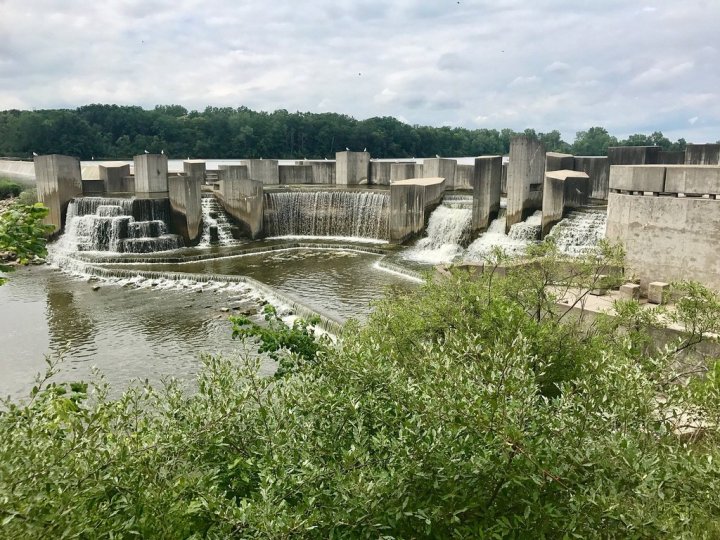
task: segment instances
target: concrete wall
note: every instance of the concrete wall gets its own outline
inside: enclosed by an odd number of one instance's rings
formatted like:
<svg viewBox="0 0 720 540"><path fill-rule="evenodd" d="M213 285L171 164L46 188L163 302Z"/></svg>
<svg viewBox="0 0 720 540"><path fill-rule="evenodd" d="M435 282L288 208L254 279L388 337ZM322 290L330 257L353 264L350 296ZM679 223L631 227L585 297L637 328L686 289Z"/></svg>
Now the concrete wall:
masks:
<svg viewBox="0 0 720 540"><path fill-rule="evenodd" d="M629 165L658 164L660 147L654 146L625 146L621 147L608 147L608 158L611 165Z"/></svg>
<svg viewBox="0 0 720 540"><path fill-rule="evenodd" d="M395 243L402 243L423 231L425 227L426 219L430 211L436 207L442 199L446 187L445 178L424 178L403 180L390 185L390 242Z"/></svg>
<svg viewBox="0 0 720 540"><path fill-rule="evenodd" d="M473 202L472 225L473 232L478 232L486 230L490 223L498 214L500 207L500 196L502 169L502 156L483 156L475 159L473 179Z"/></svg>
<svg viewBox="0 0 720 540"><path fill-rule="evenodd" d="M507 195L507 175L508 167L509 163L505 162L503 164L502 162L501 181L501 194Z"/></svg>
<svg viewBox="0 0 720 540"><path fill-rule="evenodd" d="M54 232L58 232L64 227L66 210L69 203L74 197L82 196L82 184L79 159L73 157L54 154L34 157L34 167L37 184L38 200L46 205L50 210L44 222L53 226Z"/></svg>
<svg viewBox="0 0 720 540"><path fill-rule="evenodd" d="M607 233L607 239L622 242L626 250L626 270L640 279L643 289L651 281L696 280L720 291L720 171L720 167L669 165L665 167L611 167ZM638 193L664 193L665 195L643 195Z"/></svg>
<svg viewBox="0 0 720 540"><path fill-rule="evenodd" d="M312 170L313 184L336 184L336 163L333 161L325 161L321 162L311 162Z"/></svg>
<svg viewBox="0 0 720 540"><path fill-rule="evenodd" d="M224 183L227 181L249 180L249 173L246 165L221 165L218 169L218 177L219 191L224 193Z"/></svg>
<svg viewBox="0 0 720 540"><path fill-rule="evenodd" d="M567 209L576 207L586 204L590 191L589 176L585 172L569 170L559 170L555 171L548 171L545 176L542 207L541 235L542 239L548 234L553 226L562 219Z"/></svg>
<svg viewBox="0 0 720 540"><path fill-rule="evenodd" d="M221 188L216 194L220 203L228 214L236 220L245 234L254 239L259 238L263 232L263 182L242 178L235 174L225 177L221 182Z"/></svg>
<svg viewBox="0 0 720 540"><path fill-rule="evenodd" d="M690 165L718 165L720 162L720 144L690 144L686 146L685 153L685 164Z"/></svg>
<svg viewBox="0 0 720 540"><path fill-rule="evenodd" d="M145 198L154 198L167 197L168 187L168 167L167 156L162 154L142 154L134 157L135 192L137 196Z"/></svg>
<svg viewBox="0 0 720 540"><path fill-rule="evenodd" d="M534 210L541 208L542 202L542 189L544 181L545 165L545 150L543 145L535 139L522 135L511 138L510 157L507 176L507 199L506 232L508 232L511 226L521 221Z"/></svg>
<svg viewBox="0 0 720 540"><path fill-rule="evenodd" d="M658 164L685 164L685 151L665 151L661 150L658 154Z"/></svg>
<svg viewBox="0 0 720 540"><path fill-rule="evenodd" d="M249 178L261 182L265 185L277 185L280 183L279 178L279 169L278 160L268 159L249 159L244 161L248 169Z"/></svg>
<svg viewBox="0 0 720 540"><path fill-rule="evenodd" d="M184 238L186 245L193 245L200 239L202 214L201 205L201 187L205 176L195 175L189 176L171 176L168 180L168 188L171 213L171 218L173 230Z"/></svg>
<svg viewBox="0 0 720 540"><path fill-rule="evenodd" d="M279 165L279 184L313 184L313 168L311 164L303 165Z"/></svg>
<svg viewBox="0 0 720 540"><path fill-rule="evenodd" d="M207 172L206 163L204 160L184 160L183 163L183 172L185 176L192 177L198 179L202 185L205 183L206 175Z"/></svg>
<svg viewBox="0 0 720 540"><path fill-rule="evenodd" d="M455 189L464 190L468 190L473 189L475 165L465 165L457 164L455 172Z"/></svg>
<svg viewBox="0 0 720 540"><path fill-rule="evenodd" d="M391 181L391 170L393 163L391 162L370 161L370 172L369 183L373 185L390 185Z"/></svg>
<svg viewBox="0 0 720 540"><path fill-rule="evenodd" d="M391 163L390 172L390 180L391 184L398 181L413 178L417 178L416 171L415 163L409 162L405 163Z"/></svg>
<svg viewBox="0 0 720 540"><path fill-rule="evenodd" d="M455 176L457 165L457 161L452 159L444 158L427 158L423 160L422 169L422 178L435 178L439 177L445 179L446 189L455 189Z"/></svg>
<svg viewBox="0 0 720 540"><path fill-rule="evenodd" d="M104 182L106 194L126 194L135 192L134 184L135 186L134 178L130 174L130 165L125 163L119 163L115 164L106 164L98 166L99 177Z"/></svg>
<svg viewBox="0 0 720 540"><path fill-rule="evenodd" d="M607 200L609 188L609 179L610 167L609 158L602 156L575 156L572 169L584 172L588 175L591 188L590 196L592 199Z"/></svg>
<svg viewBox="0 0 720 540"><path fill-rule="evenodd" d="M360 185L368 183L370 168L370 154L367 152L360 152L344 151L336 153L336 183L339 185Z"/></svg>

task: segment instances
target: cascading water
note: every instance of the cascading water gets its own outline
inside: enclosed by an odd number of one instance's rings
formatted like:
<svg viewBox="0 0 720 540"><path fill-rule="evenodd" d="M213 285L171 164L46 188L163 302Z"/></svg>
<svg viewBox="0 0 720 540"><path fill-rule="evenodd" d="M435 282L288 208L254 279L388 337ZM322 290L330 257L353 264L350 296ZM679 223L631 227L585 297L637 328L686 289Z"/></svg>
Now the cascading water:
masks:
<svg viewBox="0 0 720 540"><path fill-rule="evenodd" d="M451 198L445 197L442 204L435 209L429 219L425 237L418 241L416 245L404 253L403 257L408 260L436 264L450 262L464 251L463 247L469 240L472 218L472 197L455 195Z"/></svg>
<svg viewBox="0 0 720 540"><path fill-rule="evenodd" d="M540 232L542 213L538 210L524 221L511 226L509 233L505 233L506 222L505 209L501 209L498 218L492 221L488 229L469 246L465 255L465 260L471 262L481 262L487 259L496 247L501 249L509 256L519 255L531 243L537 240Z"/></svg>
<svg viewBox="0 0 720 540"><path fill-rule="evenodd" d="M101 251L135 253L145 253L177 249L184 246L181 236L168 233L166 222L168 214L166 201L89 197L74 199L68 206L66 217L66 229L58 244L58 248L64 252L87 251Z"/></svg>
<svg viewBox="0 0 720 540"><path fill-rule="evenodd" d="M201 205L203 229L199 247L207 247L214 244L224 246L237 244L232 232L233 224L225 211L214 196L203 196L201 200Z"/></svg>
<svg viewBox="0 0 720 540"><path fill-rule="evenodd" d="M385 240L389 239L389 192L355 191L298 191L298 192L265 193L265 210L264 225L267 236L303 236L348 237Z"/></svg>
<svg viewBox="0 0 720 540"><path fill-rule="evenodd" d="M584 211L573 211L556 225L552 229L548 236L553 239L560 252L570 256L578 256L582 255L594 247L599 241L605 237L607 214L605 210L586 210Z"/></svg>

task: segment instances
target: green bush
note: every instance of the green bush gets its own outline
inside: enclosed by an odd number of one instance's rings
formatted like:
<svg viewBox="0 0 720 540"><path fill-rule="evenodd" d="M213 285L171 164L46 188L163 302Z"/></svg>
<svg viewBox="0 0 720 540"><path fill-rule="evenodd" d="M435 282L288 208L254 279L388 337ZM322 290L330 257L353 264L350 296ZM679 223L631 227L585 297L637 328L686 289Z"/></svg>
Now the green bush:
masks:
<svg viewBox="0 0 720 540"><path fill-rule="evenodd" d="M0 199L4 199L12 197L16 197L23 191L23 187L19 184L13 181L6 179L0 179Z"/></svg>
<svg viewBox="0 0 720 540"><path fill-rule="evenodd" d="M669 315L659 310L643 314L629 305L620 306L620 318L590 321L551 307L571 283L579 302L605 268L605 260L586 260L566 271L550 246L543 261L515 266L504 278L490 271L474 282L461 273L405 296L395 295L381 302L365 327L349 326L338 344L282 378L260 377L258 358L239 362L207 357L193 394L172 383L162 388L134 387L113 401L105 383L38 386L27 404L7 402L0 418L0 532L7 538L65 537L216 538L718 538L720 534L720 366L706 378L679 385L689 367L677 355L694 333L717 320L717 297L698 287L688 287L675 320L691 331L669 347L653 347L647 329Z"/></svg>

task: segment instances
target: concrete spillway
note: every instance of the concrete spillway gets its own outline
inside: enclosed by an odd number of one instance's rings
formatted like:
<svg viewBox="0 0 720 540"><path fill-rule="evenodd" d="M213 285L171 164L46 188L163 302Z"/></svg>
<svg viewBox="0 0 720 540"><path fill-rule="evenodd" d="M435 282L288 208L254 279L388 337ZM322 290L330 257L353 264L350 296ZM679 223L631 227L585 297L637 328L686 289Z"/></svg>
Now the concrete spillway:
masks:
<svg viewBox="0 0 720 540"><path fill-rule="evenodd" d="M607 212L604 209L600 210L573 211L557 224L553 228L547 238L552 238L561 253L572 256L579 256L585 253L605 237L607 218Z"/></svg>
<svg viewBox="0 0 720 540"><path fill-rule="evenodd" d="M389 236L389 214L390 198L388 193L364 191L320 191L306 192L289 192L265 193L265 202L264 226L266 235L271 237L288 236L350 237L354 238L388 240Z"/></svg>
<svg viewBox="0 0 720 540"><path fill-rule="evenodd" d="M223 246L234 245L238 243L233 236L233 225L229 217L225 211L214 196L204 197L201 200L202 228L203 226L199 247L207 247L211 245L218 245Z"/></svg>

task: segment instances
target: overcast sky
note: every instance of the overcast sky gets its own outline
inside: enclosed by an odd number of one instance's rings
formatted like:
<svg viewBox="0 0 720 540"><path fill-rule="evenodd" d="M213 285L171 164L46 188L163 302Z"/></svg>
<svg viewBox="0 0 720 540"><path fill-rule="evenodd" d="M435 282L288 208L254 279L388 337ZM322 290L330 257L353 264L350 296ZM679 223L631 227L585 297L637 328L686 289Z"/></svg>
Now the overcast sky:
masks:
<svg viewBox="0 0 720 540"><path fill-rule="evenodd" d="M200 110L207 105L343 113L359 118L390 115L412 124L547 130L558 129L572 142L575 132L599 124L618 136L660 130L673 139L683 136L691 143L720 140L720 0L491 0L4 0L0 0L0 109L74 107L92 102L142 105L177 104Z"/></svg>

